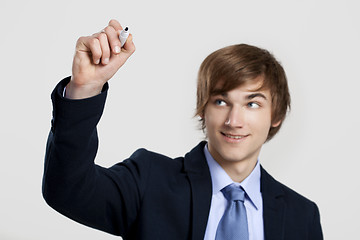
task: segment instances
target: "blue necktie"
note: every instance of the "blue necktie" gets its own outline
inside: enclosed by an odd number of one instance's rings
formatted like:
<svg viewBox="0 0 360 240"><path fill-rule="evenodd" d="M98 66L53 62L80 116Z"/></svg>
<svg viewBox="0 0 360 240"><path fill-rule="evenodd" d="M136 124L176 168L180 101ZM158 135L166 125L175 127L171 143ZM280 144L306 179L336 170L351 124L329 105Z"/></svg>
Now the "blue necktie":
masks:
<svg viewBox="0 0 360 240"><path fill-rule="evenodd" d="M215 240L249 240L248 227L246 211L244 204L245 192L241 187L238 187L234 184L230 184L221 190L225 197L228 201L228 206L224 213L224 214L219 223L217 230Z"/></svg>

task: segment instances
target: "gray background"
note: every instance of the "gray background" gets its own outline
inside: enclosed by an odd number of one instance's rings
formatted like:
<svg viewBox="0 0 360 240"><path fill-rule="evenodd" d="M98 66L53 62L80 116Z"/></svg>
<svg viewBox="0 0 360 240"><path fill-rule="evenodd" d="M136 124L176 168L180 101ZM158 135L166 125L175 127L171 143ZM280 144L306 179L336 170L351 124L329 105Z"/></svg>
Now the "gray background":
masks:
<svg viewBox="0 0 360 240"><path fill-rule="evenodd" d="M41 186L45 145L51 118L50 93L58 81L71 74L71 66L75 43L78 37L100 31L112 17L130 27L138 50L110 82L111 87L104 115L99 125L100 147L96 162L104 166L109 166L127 157L137 148L143 147L175 157L185 153L202 139L202 132L197 130L197 120L193 116L195 105L196 74L201 61L214 50L235 43L248 43L268 49L282 62L287 73L292 96L292 111L279 134L262 149L261 162L274 177L316 202L320 208L325 239L354 239L358 236L360 207L358 167L359 163L359 88L360 24L359 5L357 0L255 1L165 1L18 1L2 0L0 4L1 103L0 134L1 145L0 190L0 239L19 239L28 240L51 239L120 239L83 226L65 218L46 205L41 194Z"/></svg>

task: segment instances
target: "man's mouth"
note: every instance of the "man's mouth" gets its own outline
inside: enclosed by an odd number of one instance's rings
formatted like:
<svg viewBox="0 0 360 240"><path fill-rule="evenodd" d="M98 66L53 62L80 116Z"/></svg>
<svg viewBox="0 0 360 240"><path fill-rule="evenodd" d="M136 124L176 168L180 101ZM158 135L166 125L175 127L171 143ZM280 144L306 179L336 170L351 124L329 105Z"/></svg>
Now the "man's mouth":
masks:
<svg viewBox="0 0 360 240"><path fill-rule="evenodd" d="M221 132L221 134L231 139L237 139L235 140L241 139L248 136L249 135L236 135L228 134Z"/></svg>

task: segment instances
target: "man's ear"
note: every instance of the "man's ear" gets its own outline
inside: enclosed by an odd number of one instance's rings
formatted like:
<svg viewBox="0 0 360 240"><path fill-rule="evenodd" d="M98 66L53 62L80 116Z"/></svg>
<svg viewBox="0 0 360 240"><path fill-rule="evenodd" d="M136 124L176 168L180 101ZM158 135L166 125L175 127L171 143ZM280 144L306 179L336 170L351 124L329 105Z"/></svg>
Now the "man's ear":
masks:
<svg viewBox="0 0 360 240"><path fill-rule="evenodd" d="M271 127L275 128L276 127L277 127L281 124L282 120L280 120L274 123L272 123Z"/></svg>

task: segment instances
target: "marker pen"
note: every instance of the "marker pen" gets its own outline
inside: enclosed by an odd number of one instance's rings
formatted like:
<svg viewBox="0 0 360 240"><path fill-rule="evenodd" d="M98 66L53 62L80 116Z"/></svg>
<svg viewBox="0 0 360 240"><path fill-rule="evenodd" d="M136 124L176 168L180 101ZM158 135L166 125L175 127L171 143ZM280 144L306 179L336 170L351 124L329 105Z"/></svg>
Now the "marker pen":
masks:
<svg viewBox="0 0 360 240"><path fill-rule="evenodd" d="M120 32L119 38L121 43L121 46L122 48L125 43L129 35L128 27L124 27L126 28Z"/></svg>

